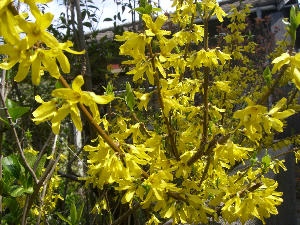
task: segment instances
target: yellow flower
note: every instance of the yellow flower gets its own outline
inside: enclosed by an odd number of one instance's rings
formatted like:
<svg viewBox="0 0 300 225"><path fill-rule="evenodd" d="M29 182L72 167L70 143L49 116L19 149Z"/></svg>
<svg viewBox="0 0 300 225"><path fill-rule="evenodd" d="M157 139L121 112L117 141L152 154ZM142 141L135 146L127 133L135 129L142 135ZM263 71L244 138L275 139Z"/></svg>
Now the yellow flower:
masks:
<svg viewBox="0 0 300 225"><path fill-rule="evenodd" d="M70 41L64 43L60 43L59 46L53 49L46 50L38 48L40 46L35 46L27 50L27 43L26 39L22 39L16 46L12 46L8 44L0 45L0 53L8 55L11 57L4 59L5 62L0 64L0 68L8 70L14 66L18 61L20 62L18 72L14 79L17 83L18 82L22 81L27 75L31 66L32 81L35 85L39 85L41 77L42 71L49 71L50 75L55 78L58 79L60 75L59 69L56 63L55 57L57 58L64 73L70 73L70 65L67 57L63 54L62 50L75 54L81 54L85 51L79 52L75 51L69 48L73 45Z"/></svg>
<svg viewBox="0 0 300 225"><path fill-rule="evenodd" d="M32 46L39 41L41 41L51 48L60 46L59 45L59 43L53 35L46 31L47 28L51 25L54 15L50 13L42 14L32 0L25 0L24 2L30 6L31 13L32 13L36 20L35 23L29 22L25 20L20 16L16 16L15 18L16 18L21 29L28 35L25 37L27 41L27 46L28 48Z"/></svg>
<svg viewBox="0 0 300 225"><path fill-rule="evenodd" d="M216 14L219 21L222 22L223 22L223 20L222 16L226 16L227 15L222 9L217 2L207 0L203 0L201 4L204 6L208 7L209 10L214 10L212 15L211 16Z"/></svg>
<svg viewBox="0 0 300 225"><path fill-rule="evenodd" d="M256 133L257 131L260 132L262 128L260 124L259 124L262 120L262 115L267 112L267 108L263 106L259 105L254 105L254 101L253 103L250 99L247 99L248 106L244 109L240 110L238 110L234 113L233 118L238 119L240 119L240 123L236 129L240 128L241 126L245 126L246 132L245 130L245 135L249 137L250 139L251 140L256 141L256 139L260 139L261 136Z"/></svg>
<svg viewBox="0 0 300 225"><path fill-rule="evenodd" d="M274 59L272 62L274 65L272 71L272 73L274 73L278 70L280 70L280 68L284 65L289 63L290 61L290 55L286 53L283 53L282 55Z"/></svg>
<svg viewBox="0 0 300 225"><path fill-rule="evenodd" d="M172 31L160 30L163 25L168 18L168 17L163 14L160 14L157 18L155 22L153 23L151 16L150 16L147 14L143 14L142 20L143 19L145 23L147 28L148 28L145 32L147 36L164 35L170 35Z"/></svg>
<svg viewBox="0 0 300 225"><path fill-rule="evenodd" d="M69 88L60 88L53 91L52 92L52 96L64 99L68 99L67 100L71 105L79 103L79 102L87 106L89 106L91 111L92 111L95 122L99 124L100 122L100 115L98 109L98 107L96 103L101 104L107 104L113 100L114 96L110 95L106 96L99 96L92 92L86 92L81 90L81 87L84 83L83 77L80 75L75 78L72 85L73 90Z"/></svg>
<svg viewBox="0 0 300 225"><path fill-rule="evenodd" d="M123 34L123 36L117 35L115 40L118 41L126 41L120 48L120 55L129 55L135 59L138 58L143 58L141 59L145 60L145 45L151 41L151 38L147 38L144 34L138 34L131 32L125 31Z"/></svg>
<svg viewBox="0 0 300 225"><path fill-rule="evenodd" d="M31 148L27 148L23 151L26 152L28 152L34 154L32 155L36 155L40 152L34 150Z"/></svg>
<svg viewBox="0 0 300 225"><path fill-rule="evenodd" d="M64 73L70 73L70 64L68 58L64 55L63 50L68 52L72 54L84 54L85 52L85 50L84 50L80 52L75 51L69 48L73 46L73 44L72 42L68 40L67 42L63 43L59 43L59 46L56 48L52 49L53 53L54 53L54 57L58 60L61 68Z"/></svg>
<svg viewBox="0 0 300 225"><path fill-rule="evenodd" d="M58 108L58 100L56 99L52 99L52 100L48 102L44 102L38 94L36 97L35 95L35 100L40 103L42 103L41 107L40 105L32 114L36 118L32 119L37 125L42 122L47 121L53 118L53 116L57 114Z"/></svg>
<svg viewBox="0 0 300 225"><path fill-rule="evenodd" d="M280 120L288 117L294 114L296 112L292 109L289 109L282 112L278 112L285 104L287 100L286 98L282 98L269 112L269 115L265 115L262 119L264 123L264 128L266 132L270 134L271 133L270 131L271 127L272 127L279 132L281 132L283 131L282 126L283 128L283 124Z"/></svg>
<svg viewBox="0 0 300 225"><path fill-rule="evenodd" d="M141 101L138 106L139 110L142 110L143 106L147 112L147 106L150 99L150 94L148 93L143 94L139 92L134 91L134 93L138 99L142 100Z"/></svg>
<svg viewBox="0 0 300 225"><path fill-rule="evenodd" d="M82 130L82 125L78 107L77 108L77 103L82 103L87 106L89 106L93 114L94 121L99 124L100 122L100 115L98 109L98 107L96 103L101 104L106 104L112 101L115 98L112 96L99 96L92 92L87 92L81 91L81 87L84 83L83 76L77 76L73 82L73 90L69 88L62 88L52 91L52 96L57 97L56 99L53 99L49 102L43 102L38 95L35 99L43 105L39 107L33 112L34 119L32 120L38 124L44 121L51 120L53 133L58 134L59 132L61 122L69 113L77 129L80 131ZM66 100L58 100L58 98L64 99Z"/></svg>

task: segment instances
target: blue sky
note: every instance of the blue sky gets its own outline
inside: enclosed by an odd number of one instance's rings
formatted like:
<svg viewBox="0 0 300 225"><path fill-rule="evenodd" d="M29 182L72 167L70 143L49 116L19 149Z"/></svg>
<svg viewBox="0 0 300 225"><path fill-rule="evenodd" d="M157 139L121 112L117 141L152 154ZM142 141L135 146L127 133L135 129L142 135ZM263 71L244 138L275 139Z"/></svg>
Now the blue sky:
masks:
<svg viewBox="0 0 300 225"><path fill-rule="evenodd" d="M108 17L112 18L117 12L122 10L120 5L117 9L116 3L112 0L105 0L104 2L101 0L94 0L95 5L100 9L100 13L98 10L98 15L102 14L99 25L98 24L98 29L101 29L113 26L113 22L103 22L104 18ZM57 19L60 15L61 12L65 12L66 11L63 5L61 5L63 1L61 0L54 0L50 3L48 3L49 8L46 11L54 14L54 19ZM173 11L171 7L173 1L169 0L160 0L160 5L163 11ZM122 19L127 19L126 22L130 22L131 20L131 15L132 14L128 13L129 9L127 9L122 16ZM158 0L154 0L151 2L158 2ZM128 2L128 0L123 0L123 2ZM137 14L135 18L138 18Z"/></svg>

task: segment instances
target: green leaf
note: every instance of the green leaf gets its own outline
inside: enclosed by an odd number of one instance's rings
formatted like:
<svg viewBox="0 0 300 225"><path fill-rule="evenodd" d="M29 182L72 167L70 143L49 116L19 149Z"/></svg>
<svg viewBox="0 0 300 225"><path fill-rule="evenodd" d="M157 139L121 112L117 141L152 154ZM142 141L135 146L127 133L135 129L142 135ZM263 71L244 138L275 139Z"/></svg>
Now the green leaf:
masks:
<svg viewBox="0 0 300 225"><path fill-rule="evenodd" d="M250 161L252 168L258 160L257 156L256 158L257 152L258 151L254 151L253 154L252 159L251 157Z"/></svg>
<svg viewBox="0 0 300 225"><path fill-rule="evenodd" d="M121 21L121 16L119 11L117 15L119 21Z"/></svg>
<svg viewBox="0 0 300 225"><path fill-rule="evenodd" d="M86 14L86 10L84 10L81 12L81 16L82 22L85 18Z"/></svg>
<svg viewBox="0 0 300 225"><path fill-rule="evenodd" d="M132 9L140 14L144 14L144 12L145 8L143 7L139 7L134 9Z"/></svg>
<svg viewBox="0 0 300 225"><path fill-rule="evenodd" d="M15 185L11 187L9 191L12 197L17 197L23 194L25 190L23 186L17 185Z"/></svg>
<svg viewBox="0 0 300 225"><path fill-rule="evenodd" d="M103 22L108 21L113 21L113 19L111 18L105 18L103 21Z"/></svg>
<svg viewBox="0 0 300 225"><path fill-rule="evenodd" d="M57 81L55 84L55 88L57 89L64 88L61 83Z"/></svg>
<svg viewBox="0 0 300 225"><path fill-rule="evenodd" d="M290 24L293 26L295 23L296 15L295 8L296 7L292 6L290 12Z"/></svg>
<svg viewBox="0 0 300 225"><path fill-rule="evenodd" d="M152 12L155 11L163 11L159 8L152 8Z"/></svg>
<svg viewBox="0 0 300 225"><path fill-rule="evenodd" d="M97 30L92 33L92 38L94 38L98 35L99 31L100 30Z"/></svg>
<svg viewBox="0 0 300 225"><path fill-rule="evenodd" d="M127 82L126 85L126 93L125 100L127 105L130 109L132 111L134 107L135 103L135 97L131 89L130 83Z"/></svg>
<svg viewBox="0 0 300 225"><path fill-rule="evenodd" d="M12 186L15 179L15 177L9 172L5 170L3 170L1 182L0 180L0 195L5 196L9 195L9 190L11 186Z"/></svg>
<svg viewBox="0 0 300 225"><path fill-rule="evenodd" d="M17 201L16 202L16 198L6 197L4 199L3 197L3 202L7 207L8 205L9 211L10 209L10 214L15 218L19 217L20 213L19 205Z"/></svg>
<svg viewBox="0 0 300 225"><path fill-rule="evenodd" d="M200 16L202 13L202 7L201 3L197 2L196 3L196 9Z"/></svg>
<svg viewBox="0 0 300 225"><path fill-rule="evenodd" d="M271 156L267 153L267 149L265 155L262 159L263 167L263 172L265 172L270 165L271 160Z"/></svg>
<svg viewBox="0 0 300 225"><path fill-rule="evenodd" d="M300 23L300 13L298 13L295 20L296 30L299 25Z"/></svg>
<svg viewBox="0 0 300 225"><path fill-rule="evenodd" d="M16 107L14 108L8 109L8 110L13 122L15 122L15 120L19 118L24 115L24 114L30 110L30 107Z"/></svg>
<svg viewBox="0 0 300 225"><path fill-rule="evenodd" d="M37 159L37 156L29 152L24 152L24 155L28 164L31 168L33 168L35 163Z"/></svg>
<svg viewBox="0 0 300 225"><path fill-rule="evenodd" d="M268 87L270 87L271 81L272 76L270 71L269 66L267 66L263 73L263 77L264 77L266 84L267 82Z"/></svg>
<svg viewBox="0 0 300 225"><path fill-rule="evenodd" d="M20 174L21 170L20 164L17 159L17 156L16 156L12 154L6 157L4 157L2 161L3 169L9 172L17 179L19 179Z"/></svg>
<svg viewBox="0 0 300 225"><path fill-rule="evenodd" d="M77 224L79 224L82 214L84 206L84 204L83 202L79 209L77 215L76 225Z"/></svg>
<svg viewBox="0 0 300 225"><path fill-rule="evenodd" d="M87 27L92 27L92 24L89 22L84 22L83 25Z"/></svg>
<svg viewBox="0 0 300 225"><path fill-rule="evenodd" d="M38 179L40 178L42 170L43 170L47 157L47 156L48 155L44 154L41 159L38 165L35 173Z"/></svg>
<svg viewBox="0 0 300 225"><path fill-rule="evenodd" d="M14 217L12 214L13 213L9 213L5 215L2 219L2 223L5 224L5 222L13 222L15 218Z"/></svg>
<svg viewBox="0 0 300 225"><path fill-rule="evenodd" d="M17 104L13 101L9 99L6 99L6 102L5 100L7 108L9 109L17 107Z"/></svg>
<svg viewBox="0 0 300 225"><path fill-rule="evenodd" d="M144 11L144 14L150 14L152 10L152 5L147 5Z"/></svg>
<svg viewBox="0 0 300 225"><path fill-rule="evenodd" d="M66 218L59 213L58 212L56 213L60 218L61 219L71 225L73 224Z"/></svg>
<svg viewBox="0 0 300 225"><path fill-rule="evenodd" d="M148 3L147 0L140 0L140 6L144 8L146 7Z"/></svg>
<svg viewBox="0 0 300 225"><path fill-rule="evenodd" d="M75 224L77 220L77 214L76 207L74 203L72 203L70 211L71 220L71 224L74 225L75 225Z"/></svg>
<svg viewBox="0 0 300 225"><path fill-rule="evenodd" d="M27 193L32 194L33 192L33 187L30 187L26 189L25 188L24 193Z"/></svg>

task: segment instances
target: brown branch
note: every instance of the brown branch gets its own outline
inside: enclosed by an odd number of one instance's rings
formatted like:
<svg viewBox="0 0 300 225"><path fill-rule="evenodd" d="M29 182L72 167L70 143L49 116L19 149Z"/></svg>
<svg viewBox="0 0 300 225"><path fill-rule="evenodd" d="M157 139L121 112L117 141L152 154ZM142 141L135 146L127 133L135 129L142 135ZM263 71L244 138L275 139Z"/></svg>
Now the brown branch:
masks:
<svg viewBox="0 0 300 225"><path fill-rule="evenodd" d="M223 144L231 137L231 133L226 134L228 135L221 137L218 141L216 137L211 140L209 144L206 153L205 151L205 155L207 155L211 153L214 148L215 148L216 144ZM187 165L190 166L194 163L204 155L204 150L202 151L198 150L187 162Z"/></svg>
<svg viewBox="0 0 300 225"><path fill-rule="evenodd" d="M147 131L144 123L139 121L139 119L135 116L137 115L133 114L133 118L140 124L143 131L144 131L148 138L151 138L151 136L148 131Z"/></svg>
<svg viewBox="0 0 300 225"><path fill-rule="evenodd" d="M293 100L296 96L298 92L298 88L296 87L289 100L287 103L287 109L288 107L292 102Z"/></svg>
<svg viewBox="0 0 300 225"><path fill-rule="evenodd" d="M117 225L121 223L125 220L126 220L128 216L129 216L141 206L139 203L136 203L134 206L127 211L120 217L112 223L109 225Z"/></svg>
<svg viewBox="0 0 300 225"><path fill-rule="evenodd" d="M114 143L96 122L95 123L93 118L82 103L78 103L77 105L80 110L83 114L84 116L87 120L92 126L96 131L104 140L114 151L120 154L121 157L123 154L122 150ZM62 86L66 88L71 88L62 76L60 76L59 81L62 85Z"/></svg>
<svg viewBox="0 0 300 225"><path fill-rule="evenodd" d="M80 182L80 180L78 180L78 177L70 174L63 173L62 171L58 170L57 169L57 174L61 176L62 177L64 177L73 181Z"/></svg>
<svg viewBox="0 0 300 225"><path fill-rule="evenodd" d="M291 150L284 153L282 153L271 158L271 159L275 159L287 154L292 153L296 151L300 150L300 147L296 148L295 148Z"/></svg>
<svg viewBox="0 0 300 225"><path fill-rule="evenodd" d="M45 171L41 177L40 177L39 181L35 187L34 186L34 190L31 196L30 196L27 206L26 203L24 207L25 209L25 213L23 213L21 224L24 225L26 224L26 221L30 210L32 205L33 205L34 201L36 197L40 191L40 189L42 186L44 182L47 177L47 176L52 169L52 168L55 163L55 161L53 160L51 160L48 165Z"/></svg>

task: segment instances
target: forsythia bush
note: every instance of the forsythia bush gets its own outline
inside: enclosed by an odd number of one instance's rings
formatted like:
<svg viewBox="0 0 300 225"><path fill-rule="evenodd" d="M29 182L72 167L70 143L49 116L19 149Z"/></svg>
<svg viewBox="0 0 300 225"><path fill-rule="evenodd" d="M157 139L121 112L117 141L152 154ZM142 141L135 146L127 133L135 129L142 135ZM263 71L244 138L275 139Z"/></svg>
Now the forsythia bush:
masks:
<svg viewBox="0 0 300 225"><path fill-rule="evenodd" d="M244 224L247 220L256 217L263 221L272 214L278 214L276 207L282 202L281 193L276 191L278 183L264 176L270 168L277 172L279 166L285 169L283 162L267 154L260 163L256 157L257 153L267 149L290 144L294 140L273 143L274 132L283 132L284 120L299 110L295 97L300 86L300 55L293 52L297 28L300 22L300 14L293 8L287 26L287 34L291 39L289 45L280 47L273 53L272 70L268 67L261 71L254 70L248 54L254 54L255 44L251 39L246 47L242 45L246 36L241 35L246 26L245 18L250 11L250 5L241 5L240 11L233 5L229 16L231 33L223 37L228 46L222 48L209 49L208 23L211 17L216 15L220 22L227 16L215 0L194 1L190 0L172 1L176 9L170 20L179 27L176 33L164 30L163 26L168 19L165 15L154 16L158 9L141 0L140 7L135 9L142 17L144 29L138 33L128 31L116 36L116 40L124 43L120 48L120 55L130 56L129 60L122 62L134 67L126 74L133 75L133 82L140 84L144 79L154 88L147 93L144 88L132 89L128 82L125 97L115 95L110 84L106 90L106 95L101 96L81 89L84 83L83 76L77 75L70 88L59 72L70 73L70 64L63 51L75 54L83 54L70 49L72 42L60 43L46 30L51 24L54 16L50 13L42 14L35 3L48 3L52 0L24 0L35 19L35 23L26 20L27 15L17 13L13 7L12 0L2 0L0 4L0 20L1 34L5 42L0 48L0 53L8 56L0 65L2 69L8 70L18 63L18 71L13 80L21 82L30 72L33 84L39 85L45 72L60 82L63 87L52 91L53 100L46 102L36 95L36 101L41 104L33 113L33 121L37 124L50 120L54 134L59 134L62 121L70 114L73 122L78 130L82 130L80 111L92 125L99 135L96 146L85 146L84 150L88 152L88 176L80 179L102 190L106 185L122 194L121 201L136 210L140 206L150 213L148 224L157 224L165 218L173 218L173 224L182 223L208 223L210 218L218 221L220 216L230 223L238 219ZM276 87L284 85L291 81L296 86L296 92L289 100L282 98L270 108L265 104ZM109 119L100 116L98 105L111 103L114 99L118 99L120 104L126 103L127 112L109 115ZM91 212L101 214L101 210L108 210L108 200L103 196ZM228 174L230 168L250 158L251 165L236 173ZM30 209L34 205L29 203L22 206L27 208L21 224L25 224ZM194 25L196 15L202 19L204 25ZM37 178L33 187L35 191L41 188L40 182ZM158 98L158 103L150 105L150 100ZM35 193L29 190L22 195ZM84 107L89 107L92 115ZM49 204L49 198L44 200ZM48 180L49 184L55 180Z"/></svg>

